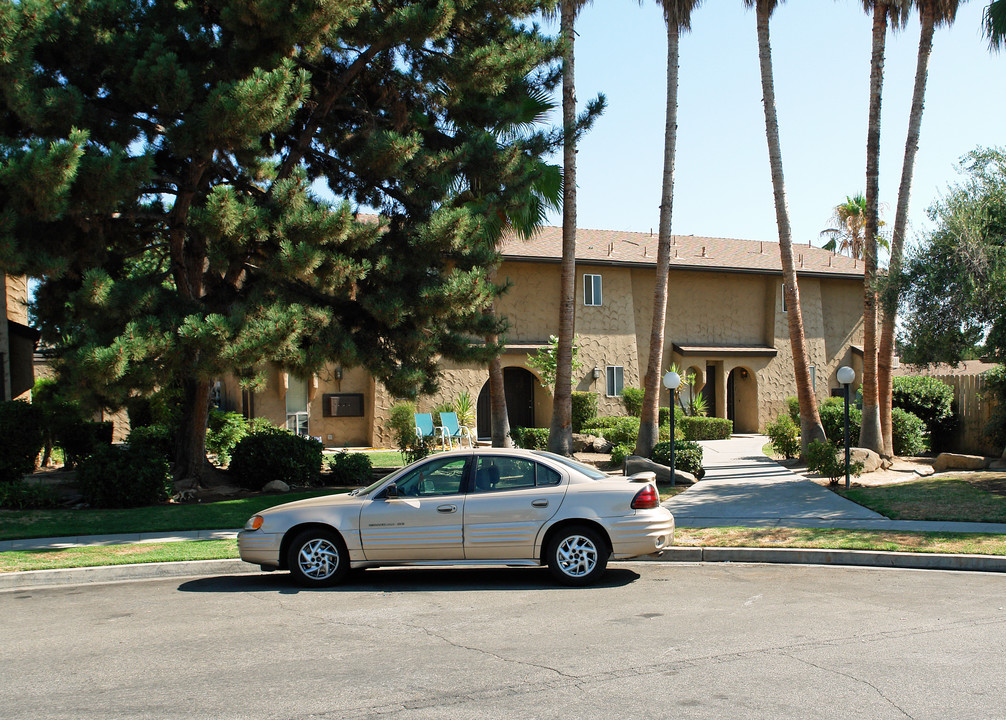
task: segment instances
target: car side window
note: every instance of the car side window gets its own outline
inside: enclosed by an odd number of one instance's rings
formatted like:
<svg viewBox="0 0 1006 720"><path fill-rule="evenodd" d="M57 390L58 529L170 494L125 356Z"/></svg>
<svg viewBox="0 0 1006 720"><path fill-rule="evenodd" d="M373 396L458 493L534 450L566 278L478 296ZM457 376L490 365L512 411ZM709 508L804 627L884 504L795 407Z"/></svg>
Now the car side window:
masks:
<svg viewBox="0 0 1006 720"><path fill-rule="evenodd" d="M479 493L500 490L513 490L543 486L557 485L562 480L559 473L536 462L522 458L508 457L480 456L476 470L474 492Z"/></svg>
<svg viewBox="0 0 1006 720"><path fill-rule="evenodd" d="M438 459L424 464L395 482L400 496L406 496L425 497L456 494L460 493L468 458L452 458Z"/></svg>

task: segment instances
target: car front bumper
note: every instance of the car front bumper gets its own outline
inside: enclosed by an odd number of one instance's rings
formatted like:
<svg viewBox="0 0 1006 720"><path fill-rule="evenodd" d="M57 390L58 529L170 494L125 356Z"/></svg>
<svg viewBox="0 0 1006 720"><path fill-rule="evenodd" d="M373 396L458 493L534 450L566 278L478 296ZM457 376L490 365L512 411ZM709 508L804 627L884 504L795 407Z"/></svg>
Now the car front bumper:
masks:
<svg viewBox="0 0 1006 720"><path fill-rule="evenodd" d="M243 561L253 564L274 567L281 566L280 549L283 536L279 534L245 530L238 533L238 547L240 556Z"/></svg>

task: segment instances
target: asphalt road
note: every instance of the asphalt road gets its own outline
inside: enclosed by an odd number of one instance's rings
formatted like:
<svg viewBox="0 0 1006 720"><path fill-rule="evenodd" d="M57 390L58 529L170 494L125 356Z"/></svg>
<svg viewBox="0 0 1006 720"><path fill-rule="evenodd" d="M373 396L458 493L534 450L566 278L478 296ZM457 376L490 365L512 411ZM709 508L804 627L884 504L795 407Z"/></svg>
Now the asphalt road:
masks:
<svg viewBox="0 0 1006 720"><path fill-rule="evenodd" d="M0 593L0 718L21 718L264 718L598 718L1006 718L1006 576L995 574L806 566L641 563L614 565L601 587L580 590L553 588L546 570L370 570L340 589L307 592L292 587L284 574L134 582Z"/></svg>

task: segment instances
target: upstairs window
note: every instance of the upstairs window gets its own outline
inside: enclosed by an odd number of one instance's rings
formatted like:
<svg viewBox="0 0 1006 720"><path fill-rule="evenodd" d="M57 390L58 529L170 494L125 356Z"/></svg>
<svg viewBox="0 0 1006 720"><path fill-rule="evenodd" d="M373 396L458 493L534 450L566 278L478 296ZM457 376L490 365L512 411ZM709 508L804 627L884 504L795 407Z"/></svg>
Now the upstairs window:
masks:
<svg viewBox="0 0 1006 720"><path fill-rule="evenodd" d="M602 306L602 276L593 274L584 274L584 306Z"/></svg>

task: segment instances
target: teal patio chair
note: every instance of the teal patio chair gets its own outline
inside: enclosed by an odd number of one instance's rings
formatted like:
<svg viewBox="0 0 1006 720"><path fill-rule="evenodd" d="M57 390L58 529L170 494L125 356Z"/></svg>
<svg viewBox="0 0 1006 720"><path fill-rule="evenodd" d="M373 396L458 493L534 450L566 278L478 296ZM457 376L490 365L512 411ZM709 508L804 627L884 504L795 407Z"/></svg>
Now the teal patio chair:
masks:
<svg viewBox="0 0 1006 720"><path fill-rule="evenodd" d="M454 412L441 412L440 414L442 437L446 439L451 449L453 449L453 443L456 439L459 448L463 447L462 440L467 438L469 449L473 448L473 441L470 429L463 425L459 425L457 414Z"/></svg>
<svg viewBox="0 0 1006 720"><path fill-rule="evenodd" d="M445 445L443 435L443 429L440 427L435 427L431 413L414 413L415 425L415 431L417 439L422 440L440 440L442 445Z"/></svg>

